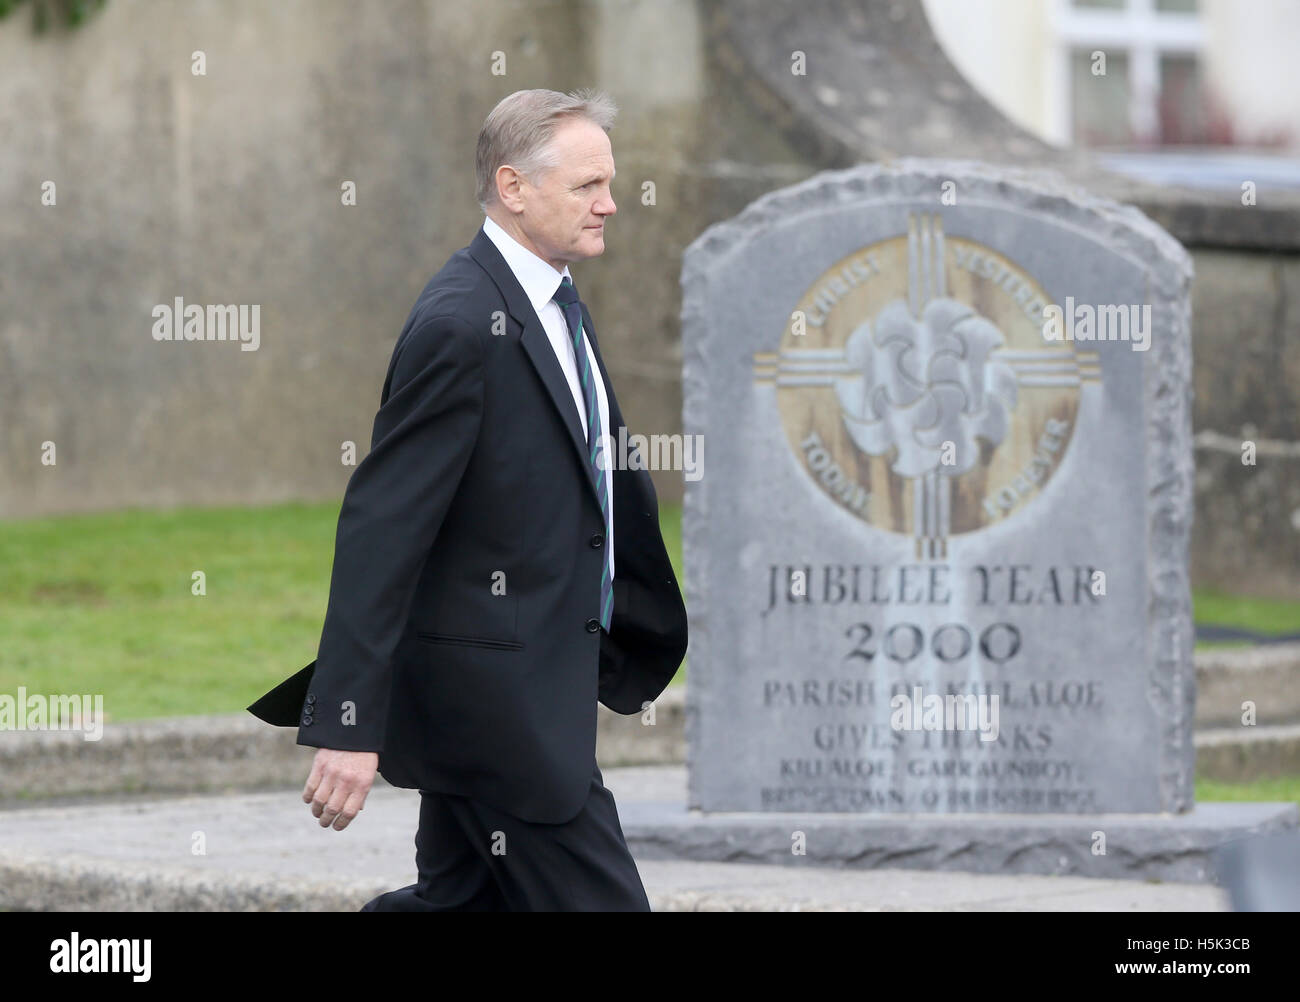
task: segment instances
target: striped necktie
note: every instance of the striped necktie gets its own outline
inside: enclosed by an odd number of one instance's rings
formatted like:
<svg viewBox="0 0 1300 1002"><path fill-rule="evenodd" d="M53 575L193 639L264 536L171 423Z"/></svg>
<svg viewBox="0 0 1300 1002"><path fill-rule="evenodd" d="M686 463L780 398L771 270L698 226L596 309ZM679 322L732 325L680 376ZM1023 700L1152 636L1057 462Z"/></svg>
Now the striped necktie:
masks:
<svg viewBox="0 0 1300 1002"><path fill-rule="evenodd" d="M612 546L609 501L601 455L604 445L596 384L598 374L590 367L584 334L581 305L576 289L569 277L565 276L552 299L561 307L569 328L587 414L587 454L589 467L594 479L605 525L606 548ZM607 550L600 586L600 624L608 632L612 615L613 598L609 556Z"/></svg>

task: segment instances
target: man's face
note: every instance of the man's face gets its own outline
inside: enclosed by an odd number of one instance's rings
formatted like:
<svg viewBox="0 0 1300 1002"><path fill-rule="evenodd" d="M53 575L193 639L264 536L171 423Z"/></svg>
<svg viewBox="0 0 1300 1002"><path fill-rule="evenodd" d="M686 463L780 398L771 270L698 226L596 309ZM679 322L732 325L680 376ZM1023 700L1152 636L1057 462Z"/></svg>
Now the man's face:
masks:
<svg viewBox="0 0 1300 1002"><path fill-rule="evenodd" d="M553 136L552 147L558 158L558 165L537 178L521 178L518 192L523 211L513 215L531 250L560 271L569 263L597 256L605 250L603 226L606 218L617 211L610 191L615 169L609 139L604 129L584 119L571 119L561 123Z"/></svg>

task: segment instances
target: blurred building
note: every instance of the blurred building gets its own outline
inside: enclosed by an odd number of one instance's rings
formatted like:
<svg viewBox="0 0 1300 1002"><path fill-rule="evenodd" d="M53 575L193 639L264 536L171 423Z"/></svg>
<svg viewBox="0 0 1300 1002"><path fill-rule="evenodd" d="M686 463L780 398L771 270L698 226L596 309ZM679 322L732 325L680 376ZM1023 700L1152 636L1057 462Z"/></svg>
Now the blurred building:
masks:
<svg viewBox="0 0 1300 1002"><path fill-rule="evenodd" d="M1094 148L1108 166L1162 183L1179 183L1202 187L1237 187L1244 176L1279 187L1300 188L1300 165L1290 159L1300 155L1300 65L1293 52L1300 33L1300 4L1292 0L1007 0L923 0L935 34L959 70L990 101L1017 124L1055 145Z"/></svg>

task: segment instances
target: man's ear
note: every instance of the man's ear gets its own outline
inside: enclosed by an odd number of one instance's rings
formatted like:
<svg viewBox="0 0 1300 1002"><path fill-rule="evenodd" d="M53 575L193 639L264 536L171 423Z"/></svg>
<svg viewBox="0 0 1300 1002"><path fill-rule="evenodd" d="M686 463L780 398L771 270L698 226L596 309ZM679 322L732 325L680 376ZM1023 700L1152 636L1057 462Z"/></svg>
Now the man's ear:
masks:
<svg viewBox="0 0 1300 1002"><path fill-rule="evenodd" d="M500 203L513 213L522 210L522 199L520 190L523 182L522 176L511 165L501 165L497 170L493 181L497 186L498 199Z"/></svg>

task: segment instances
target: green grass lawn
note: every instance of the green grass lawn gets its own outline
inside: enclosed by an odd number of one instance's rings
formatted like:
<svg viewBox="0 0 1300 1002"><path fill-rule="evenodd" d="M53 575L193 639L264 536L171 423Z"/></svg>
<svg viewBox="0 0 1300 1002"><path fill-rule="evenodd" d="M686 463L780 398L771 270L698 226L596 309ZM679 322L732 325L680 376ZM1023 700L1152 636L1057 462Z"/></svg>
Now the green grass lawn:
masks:
<svg viewBox="0 0 1300 1002"><path fill-rule="evenodd" d="M108 719L239 711L265 690L315 657L327 602L339 502L247 508L191 508L164 512L137 510L0 523L0 608L4 609L4 643L0 645L0 692L82 693L103 693ZM680 506L665 506L663 530L676 572L681 575ZM192 574L204 572L206 595L192 595Z"/></svg>
<svg viewBox="0 0 1300 1002"><path fill-rule="evenodd" d="M0 523L0 604L5 612L5 642L0 648L0 692L14 692L21 683L31 692L103 693L109 719L239 711L271 684L314 658L326 603L338 503L315 505L288 504L265 508L188 509L169 512L123 511L106 514ZM191 575L198 570L206 575L206 595L191 594Z"/></svg>
<svg viewBox="0 0 1300 1002"><path fill-rule="evenodd" d="M1195 782L1195 798L1199 801L1278 802L1287 801L1300 802L1300 775L1274 778L1260 779L1245 783L1229 783L1197 778Z"/></svg>
<svg viewBox="0 0 1300 1002"><path fill-rule="evenodd" d="M1280 635L1300 631L1300 603L1282 600L1231 595L1208 590L1196 590L1193 596L1197 623L1219 625L1247 629L1258 633ZM1221 643L1197 645L1200 646L1229 646Z"/></svg>
<svg viewBox="0 0 1300 1002"><path fill-rule="evenodd" d="M4 611L4 643L0 645L0 692L14 693L21 683L29 692L103 693L107 717L117 720L176 714L237 712L272 685L314 658L326 607L339 502L250 508L182 509L168 512L128 510L104 514L0 522L0 606ZM1193 596L1198 621L1271 632L1293 630L1300 621L1300 603L1236 597L1200 591ZM680 582L682 576L680 504L662 504L662 530ZM206 596L191 594L191 575L197 570L206 574ZM673 683L684 681L684 667Z"/></svg>

